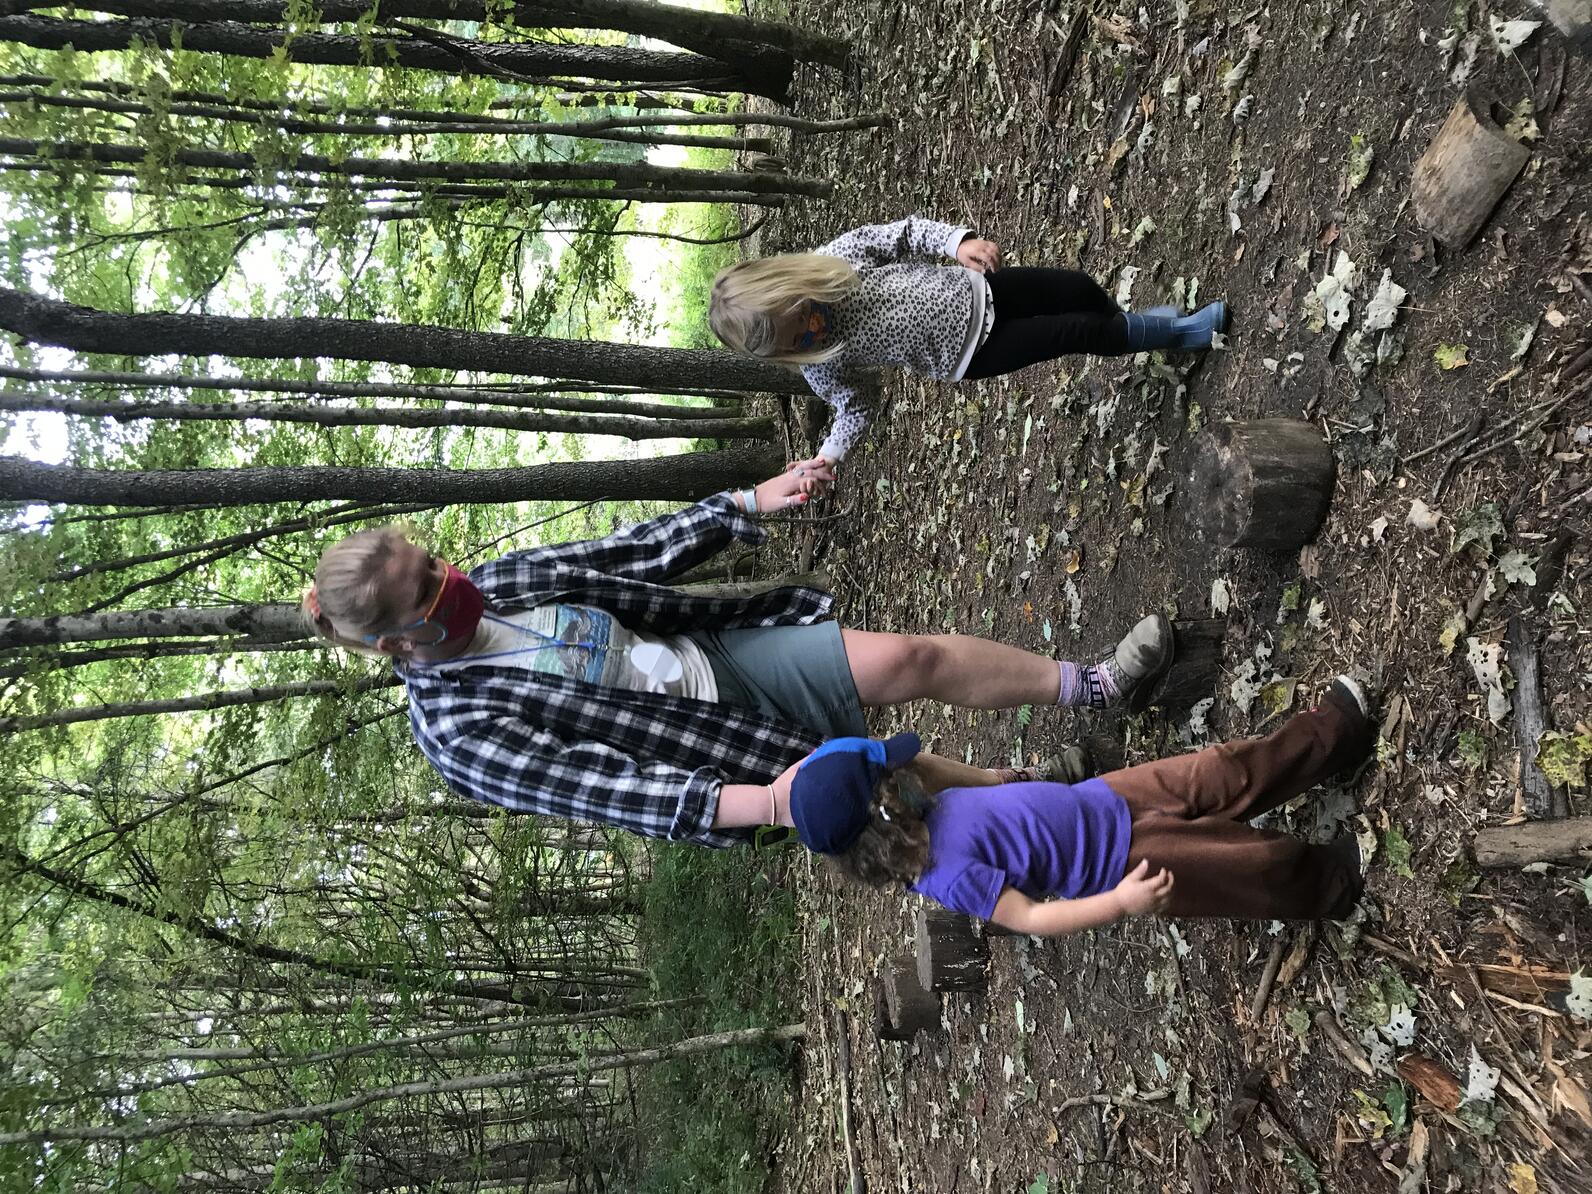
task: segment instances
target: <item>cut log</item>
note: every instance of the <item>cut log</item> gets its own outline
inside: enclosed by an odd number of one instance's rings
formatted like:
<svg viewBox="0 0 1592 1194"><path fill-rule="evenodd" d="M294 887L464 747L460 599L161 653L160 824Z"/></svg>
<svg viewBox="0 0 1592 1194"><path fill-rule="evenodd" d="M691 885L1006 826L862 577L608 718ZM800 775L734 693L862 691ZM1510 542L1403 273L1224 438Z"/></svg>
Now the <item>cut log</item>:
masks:
<svg viewBox="0 0 1592 1194"><path fill-rule="evenodd" d="M1557 862L1572 863L1592 859L1592 817L1575 817L1566 819L1533 822L1482 829L1475 835L1474 852L1478 865L1490 868L1517 868L1538 862Z"/></svg>
<svg viewBox="0 0 1592 1194"><path fill-rule="evenodd" d="M1569 811L1567 793L1555 789L1537 764L1538 742L1544 732L1550 728L1543 699L1539 671L1539 655L1535 634L1529 630L1523 617L1517 613L1509 618L1505 640L1509 665L1516 682L1514 693L1515 712L1514 733L1520 754L1519 774L1525 813L1533 820L1564 817Z"/></svg>
<svg viewBox="0 0 1592 1194"><path fill-rule="evenodd" d="M1535 5L1539 8L1553 25L1574 46L1584 53L1592 54L1592 0L1534 0Z"/></svg>
<svg viewBox="0 0 1592 1194"><path fill-rule="evenodd" d="M1191 479L1191 521L1203 537L1221 546L1284 551L1300 548L1313 539L1323 523L1332 498L1336 463L1329 446L1313 425L1292 418L1217 424L1206 431L1196 447Z"/></svg>
<svg viewBox="0 0 1592 1194"><path fill-rule="evenodd" d="M904 956L896 960L880 980L877 1021L878 1035L882 1040L911 1041L919 1031L936 1032L941 1026L941 1000L938 995L924 988L919 977L915 959Z"/></svg>
<svg viewBox="0 0 1592 1194"><path fill-rule="evenodd" d="M1197 702L1214 694L1220 674L1226 628L1226 619L1203 619L1173 620L1174 654L1172 665L1159 680L1135 692L1129 702L1130 711L1137 712L1153 707L1159 708L1170 717L1183 716Z"/></svg>
<svg viewBox="0 0 1592 1194"><path fill-rule="evenodd" d="M1455 105L1429 147L1415 164L1410 188L1418 224L1452 249L1463 249L1475 237L1529 158L1529 149L1503 131L1491 116L1492 104L1469 90Z"/></svg>
<svg viewBox="0 0 1592 1194"><path fill-rule="evenodd" d="M988 945L984 938L975 934L972 920L940 908L926 908L919 911L916 922L916 964L920 986L931 992L958 991L983 991L987 980Z"/></svg>

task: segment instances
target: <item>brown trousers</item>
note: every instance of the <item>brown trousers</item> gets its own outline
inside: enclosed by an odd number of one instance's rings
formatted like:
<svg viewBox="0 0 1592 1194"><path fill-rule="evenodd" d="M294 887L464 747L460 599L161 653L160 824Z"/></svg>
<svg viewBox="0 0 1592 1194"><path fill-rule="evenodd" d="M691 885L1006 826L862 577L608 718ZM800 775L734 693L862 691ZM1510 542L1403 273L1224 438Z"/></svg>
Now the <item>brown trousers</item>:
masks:
<svg viewBox="0 0 1592 1194"><path fill-rule="evenodd" d="M1349 914L1360 894L1361 882L1352 837L1330 845L1313 845L1279 832L1254 828L1242 822L1275 808L1364 757L1371 744L1370 726L1358 710L1341 707L1329 697L1316 709L1294 716L1279 730L1263 738L1237 741L1105 774L1101 778L1128 803L1132 818L1128 869L1147 859L1153 872L1168 867L1175 878L1169 916L1254 919L1339 919Z"/></svg>

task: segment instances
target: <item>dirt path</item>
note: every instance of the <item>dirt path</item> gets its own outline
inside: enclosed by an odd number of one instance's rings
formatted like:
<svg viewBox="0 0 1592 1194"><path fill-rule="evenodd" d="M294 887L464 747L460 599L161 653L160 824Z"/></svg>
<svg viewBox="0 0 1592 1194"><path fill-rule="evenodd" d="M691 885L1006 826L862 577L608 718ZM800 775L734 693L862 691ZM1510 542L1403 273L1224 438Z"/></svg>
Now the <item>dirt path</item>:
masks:
<svg viewBox="0 0 1592 1194"><path fill-rule="evenodd" d="M838 90L808 78L802 111L897 111L895 131L793 146L793 166L841 180L837 201L780 218L767 249L811 247L847 227L916 212L971 224L1023 264L1080 264L1114 289L1132 266L1131 305L1226 296L1235 314L1228 350L1197 360L1077 362L959 388L893 379L890 411L852 461L820 554L839 580L849 622L870 629L979 632L1037 649L1093 658L1145 608L1202 616L1227 601L1227 660L1207 734L1243 735L1265 721L1264 682L1297 679L1301 706L1345 663L1377 675L1398 711L1380 768L1287 814L1293 827L1327 833L1346 824L1374 849L1364 923L1326 931L1140 923L1066 942L995 941L988 993L946 1001L944 1033L906 1045L876 1042L870 1027L879 965L906 948L916 900L845 893L820 867L798 868L811 1029L798 1121L784 1142L779 1190L842 1190L846 1155L838 1142L833 1009L847 1012L861 1166L870 1191L1585 1189L1592 1123L1588 1024L1562 1014L1562 981L1539 987L1477 964L1574 972L1592 959L1584 867L1527 876L1477 873L1466 852L1474 830L1518 811L1512 716L1493 724L1461 639L1452 656L1439 644L1445 626L1491 573L1499 586L1468 631L1483 653L1498 643L1554 530L1578 528L1551 615L1539 624L1551 725L1572 736L1592 719L1587 470L1592 394L1564 379L1567 363L1592 344L1591 59L1570 57L1547 28L1499 58L1478 5L1275 4L1263 10L1157 3L1084 24L1075 57L1064 52L1076 8L938 0L902 5L794 4L792 18L842 28L867 50L861 78ZM1331 519L1312 549L1282 558L1205 548L1188 533L1180 493L1193 435L1209 421L1261 415L1307 416L1331 438L1341 466ZM1411 168L1460 93L1438 41L1458 11L1478 32L1472 80L1512 105L1536 97L1533 159L1475 244L1461 254L1439 249L1418 230L1406 201ZM940 753L992 762L1042 754L1077 732L1058 712L978 714L922 706L876 725L915 727ZM1356 1040L1379 1027L1409 1076L1447 1072L1464 1087L1472 1048L1505 1076L1495 1100L1446 1115L1386 1066L1366 1075L1344 1060L1317 1017ZM1478 448L1531 426L1536 408L1569 395L1541 428L1455 469L1434 497L1451 450L1400 463L1485 413ZM1358 270L1351 320L1341 332L1311 330L1307 298L1342 256ZM1198 726L1110 722L1134 759L1205 740ZM1392 333L1356 336L1384 271L1408 291ZM1271 951L1283 951L1283 976L1257 1021L1249 1005ZM1431 530L1409 522L1417 498L1438 515ZM1468 525L1487 542L1450 550Z"/></svg>

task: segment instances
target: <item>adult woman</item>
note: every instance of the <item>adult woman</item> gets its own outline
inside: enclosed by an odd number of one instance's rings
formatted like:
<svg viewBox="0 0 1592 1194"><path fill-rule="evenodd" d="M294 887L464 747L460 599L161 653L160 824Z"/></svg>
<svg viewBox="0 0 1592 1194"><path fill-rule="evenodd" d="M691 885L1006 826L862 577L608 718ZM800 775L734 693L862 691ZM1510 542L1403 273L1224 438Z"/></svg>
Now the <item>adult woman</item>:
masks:
<svg viewBox="0 0 1592 1194"><path fill-rule="evenodd" d="M1037 703L1109 704L1170 659L1170 631L1163 617L1144 619L1106 661L1083 667L962 636L912 636L844 630L825 620L832 598L816 590L790 586L747 598L697 596L667 587L667 582L737 539L758 543L765 534L747 514L800 506L824 479L792 470L740 493L723 493L604 538L519 551L463 574L390 529L360 532L326 551L304 605L320 634L332 642L391 657L408 690L412 729L422 750L455 791L512 809L612 824L646 835L723 846L744 840L749 826L789 822L789 784L794 765L827 737L866 734L861 709L925 697L982 709ZM996 774L939 759L946 783L994 783Z"/></svg>

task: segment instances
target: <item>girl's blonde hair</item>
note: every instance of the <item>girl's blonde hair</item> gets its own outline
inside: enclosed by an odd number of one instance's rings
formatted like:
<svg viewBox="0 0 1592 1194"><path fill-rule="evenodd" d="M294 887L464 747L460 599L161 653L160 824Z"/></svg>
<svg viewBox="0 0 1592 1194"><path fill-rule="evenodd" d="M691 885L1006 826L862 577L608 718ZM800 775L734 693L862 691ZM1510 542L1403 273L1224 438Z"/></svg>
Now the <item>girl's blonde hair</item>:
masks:
<svg viewBox="0 0 1592 1194"><path fill-rule="evenodd" d="M837 343L807 352L794 352L778 341L776 323L793 312L805 301L835 303L847 298L861 283L854 268L841 258L820 254L792 254L739 262L721 271L716 277L710 294L709 323L715 335L728 347L754 357L792 365L816 364L831 358L843 348Z"/></svg>
<svg viewBox="0 0 1592 1194"><path fill-rule="evenodd" d="M922 812L929 800L918 778L907 768L883 776L876 785L870 818L862 832L849 848L831 857L835 866L849 879L872 887L909 886L919 878L930 862L930 839Z"/></svg>
<svg viewBox="0 0 1592 1194"><path fill-rule="evenodd" d="M405 527L394 525L358 531L325 549L316 567L314 588L303 598L302 610L317 635L330 643L369 656L386 657L359 637L339 633L338 626L365 634L387 628L399 613L385 587L387 566L399 548L411 541Z"/></svg>

